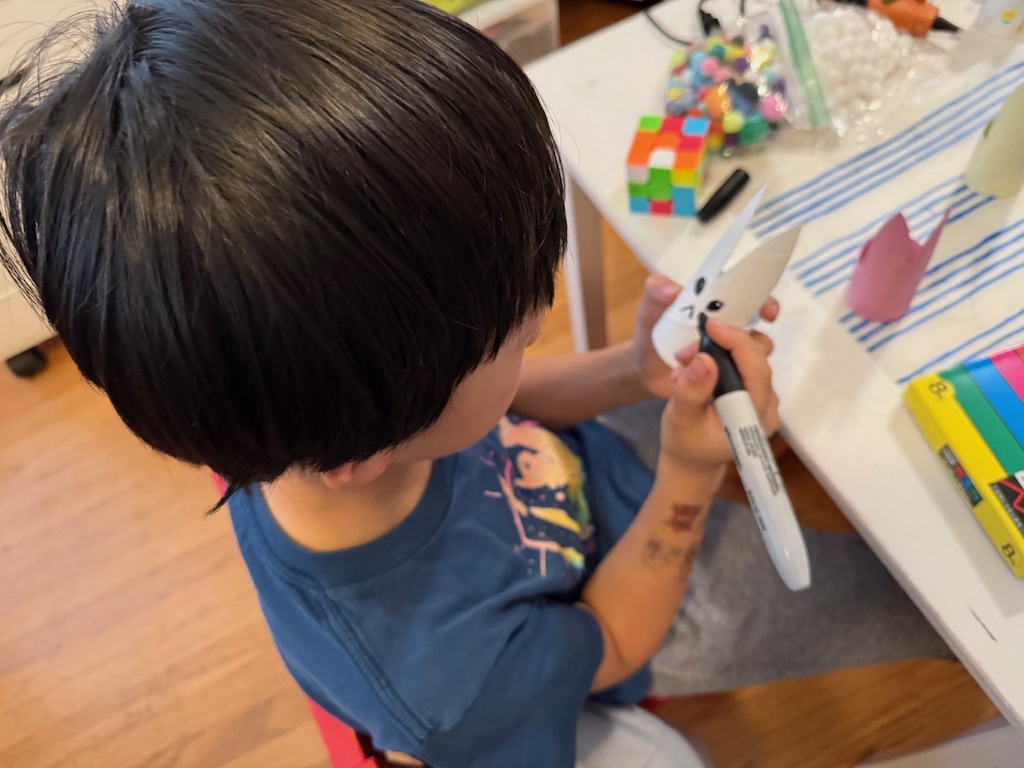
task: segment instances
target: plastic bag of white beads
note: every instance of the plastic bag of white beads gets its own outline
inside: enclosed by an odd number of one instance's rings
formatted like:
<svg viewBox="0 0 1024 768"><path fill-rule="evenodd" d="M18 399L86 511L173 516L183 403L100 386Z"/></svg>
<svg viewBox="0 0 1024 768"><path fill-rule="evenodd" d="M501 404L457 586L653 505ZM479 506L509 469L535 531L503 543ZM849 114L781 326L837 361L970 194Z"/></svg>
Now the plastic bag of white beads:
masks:
<svg viewBox="0 0 1024 768"><path fill-rule="evenodd" d="M673 56L665 97L665 112L671 116L702 116L711 120L710 146L727 155L736 150L760 146L769 138L787 129L816 129L831 125L810 52L803 34L800 18L791 0L763 3L752 16L741 17L725 29L714 30L700 43L691 46ZM785 8L791 12L787 21Z"/></svg>
<svg viewBox="0 0 1024 768"><path fill-rule="evenodd" d="M921 95L928 80L948 72L948 54L940 48L898 30L889 19L858 6L841 4L824 4L808 17L804 25L836 134L845 140L860 143L870 141L886 133L890 114L895 110L902 110L915 101L915 95Z"/></svg>

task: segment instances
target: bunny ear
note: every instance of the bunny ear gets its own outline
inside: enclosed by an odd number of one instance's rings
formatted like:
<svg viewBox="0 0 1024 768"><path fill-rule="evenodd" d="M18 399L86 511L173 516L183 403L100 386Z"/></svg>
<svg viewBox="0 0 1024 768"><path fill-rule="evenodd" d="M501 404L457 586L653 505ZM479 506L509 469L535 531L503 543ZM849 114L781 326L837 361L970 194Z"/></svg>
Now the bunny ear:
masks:
<svg viewBox="0 0 1024 768"><path fill-rule="evenodd" d="M678 350L697 339L697 316L710 300L709 296L720 279L722 270L742 236L756 210L765 189L757 192L739 215L732 223L695 273L686 281L683 289L655 325L652 331L652 341L655 349L666 365L673 367L677 364L673 357Z"/></svg>
<svg viewBox="0 0 1024 768"><path fill-rule="evenodd" d="M780 234L761 245L719 277L701 298L706 305L708 315L731 325L742 326L756 320L759 311L780 278L792 254L800 232L800 226ZM711 302L716 302L720 308L716 310Z"/></svg>
<svg viewBox="0 0 1024 768"><path fill-rule="evenodd" d="M711 250L705 259L685 283L683 289L675 303L679 306L692 306L703 301L706 291L718 278L756 211L764 191L763 187L751 199Z"/></svg>
<svg viewBox="0 0 1024 768"><path fill-rule="evenodd" d="M874 259L885 259L890 261L901 260L908 260L916 257L919 247L911 236L906 220L902 213L897 213L885 222L876 234L865 242L860 248L857 260L858 265L862 265ZM940 223L939 230L943 227Z"/></svg>
<svg viewBox="0 0 1024 768"><path fill-rule="evenodd" d="M933 253L944 228L951 214L952 206L950 206L945 212L942 218L937 226L923 245L923 249L927 254L928 259Z"/></svg>
<svg viewBox="0 0 1024 768"><path fill-rule="evenodd" d="M887 249L896 248L905 248L907 243L913 242L906 220L902 213L897 213L885 223L873 239L877 241Z"/></svg>

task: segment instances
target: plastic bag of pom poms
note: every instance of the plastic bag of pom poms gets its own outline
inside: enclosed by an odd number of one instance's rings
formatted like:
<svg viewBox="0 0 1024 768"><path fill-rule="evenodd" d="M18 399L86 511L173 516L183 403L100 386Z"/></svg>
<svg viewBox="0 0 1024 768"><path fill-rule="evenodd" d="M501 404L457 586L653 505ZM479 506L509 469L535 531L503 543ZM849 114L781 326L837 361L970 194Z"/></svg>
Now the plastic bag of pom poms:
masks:
<svg viewBox="0 0 1024 768"><path fill-rule="evenodd" d="M710 147L728 154L737 149L759 145L784 126L815 130L830 123L799 17L790 0L779 0L764 11L740 20L728 31L717 31L702 42L677 53L672 59L669 80L665 94L665 112L674 116L705 116L711 120Z"/></svg>

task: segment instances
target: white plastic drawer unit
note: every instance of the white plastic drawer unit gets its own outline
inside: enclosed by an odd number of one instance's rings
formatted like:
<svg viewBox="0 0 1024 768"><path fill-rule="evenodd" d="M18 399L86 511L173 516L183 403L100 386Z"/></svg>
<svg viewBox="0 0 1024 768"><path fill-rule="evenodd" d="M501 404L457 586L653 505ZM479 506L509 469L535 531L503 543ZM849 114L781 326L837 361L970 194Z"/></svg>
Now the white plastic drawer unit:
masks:
<svg viewBox="0 0 1024 768"><path fill-rule="evenodd" d="M0 268L0 359L7 360L51 337L53 333L14 284L7 272Z"/></svg>
<svg viewBox="0 0 1024 768"><path fill-rule="evenodd" d="M464 19L499 44L521 67L555 50L559 44L559 13L557 0L487 0L481 4L468 9L459 15Z"/></svg>
<svg viewBox="0 0 1024 768"><path fill-rule="evenodd" d="M106 0L0 0L0 79L8 79L18 67L19 60L33 44L41 38L54 23L80 12L110 5ZM0 268L0 360L8 361L11 368L22 375L33 373L41 366L41 359L34 355L33 348L53 335L45 323L35 312L4 270Z"/></svg>

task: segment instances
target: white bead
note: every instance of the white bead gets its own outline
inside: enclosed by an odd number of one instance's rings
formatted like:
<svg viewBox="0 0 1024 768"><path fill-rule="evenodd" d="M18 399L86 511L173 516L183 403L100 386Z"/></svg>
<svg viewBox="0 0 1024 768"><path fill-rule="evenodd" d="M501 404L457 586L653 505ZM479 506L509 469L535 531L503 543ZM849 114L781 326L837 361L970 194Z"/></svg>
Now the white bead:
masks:
<svg viewBox="0 0 1024 768"><path fill-rule="evenodd" d="M815 21L815 29L818 34L825 38L834 37L838 29L838 24L836 19L832 16L827 14L819 16Z"/></svg>

